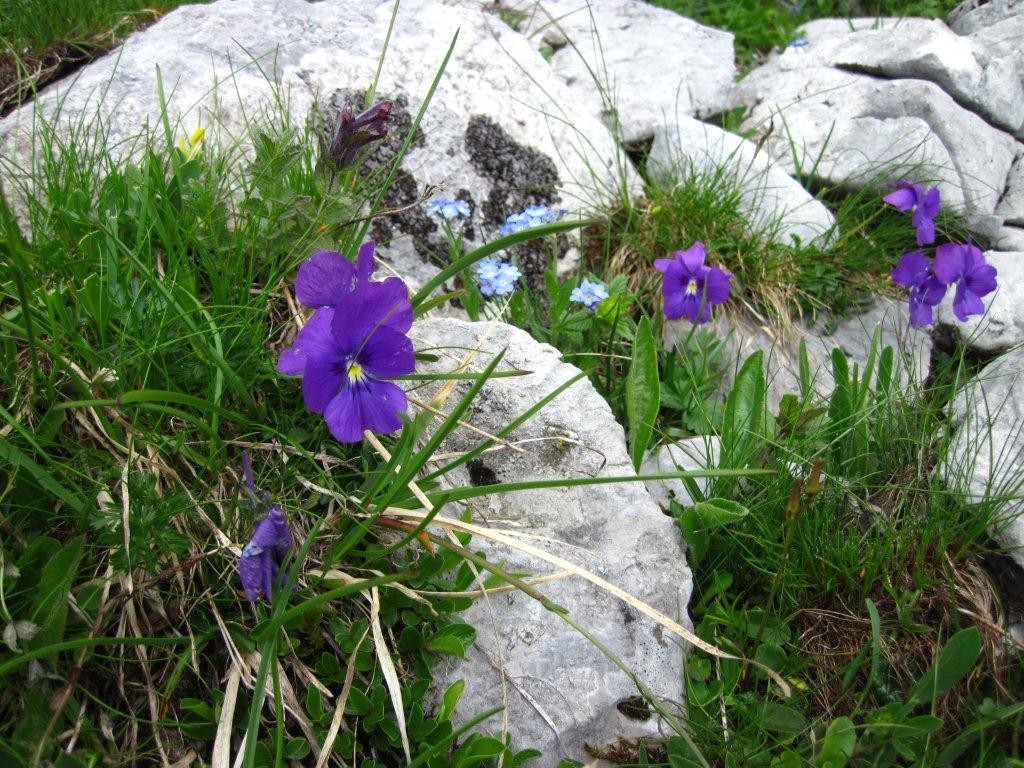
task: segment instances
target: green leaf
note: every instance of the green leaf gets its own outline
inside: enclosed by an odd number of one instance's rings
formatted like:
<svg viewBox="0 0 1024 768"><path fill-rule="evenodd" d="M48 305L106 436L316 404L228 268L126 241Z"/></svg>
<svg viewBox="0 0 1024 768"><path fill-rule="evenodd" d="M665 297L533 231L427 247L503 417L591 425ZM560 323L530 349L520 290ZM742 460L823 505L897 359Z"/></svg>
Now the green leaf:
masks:
<svg viewBox="0 0 1024 768"><path fill-rule="evenodd" d="M85 537L79 537L64 545L45 566L42 571L33 612L33 621L40 626L40 631L34 638L32 648L39 648L62 641L69 606L68 599L71 585L76 573Z"/></svg>
<svg viewBox="0 0 1024 768"><path fill-rule="evenodd" d="M764 354L759 350L749 356L744 362L727 397L721 435L721 467L741 467L747 464L763 431L766 384L764 372ZM717 481L714 486L716 495L729 496L735 483L732 479Z"/></svg>
<svg viewBox="0 0 1024 768"><path fill-rule="evenodd" d="M442 698L442 704L437 715L437 720L445 720L450 719L464 691L466 685L464 680L460 679L447 688Z"/></svg>
<svg viewBox="0 0 1024 768"><path fill-rule="evenodd" d="M478 736L477 738L473 738L464 745L465 752L463 753L465 757L474 759L474 764L476 760L495 758L502 754L506 750L506 745L500 740L496 738L485 736Z"/></svg>
<svg viewBox="0 0 1024 768"><path fill-rule="evenodd" d="M848 717L839 717L830 724L821 745L821 750L813 762L814 768L843 768L852 756L856 745L856 731L853 723Z"/></svg>
<svg viewBox="0 0 1024 768"><path fill-rule="evenodd" d="M749 509L740 503L726 499L715 497L695 504L692 508L703 528L709 531L729 524L744 518L749 514Z"/></svg>
<svg viewBox="0 0 1024 768"><path fill-rule="evenodd" d="M634 342L632 362L626 378L626 407L630 433L630 452L635 470L639 471L645 451L652 435L660 404L660 383L658 371L657 349L649 320L644 316L638 325Z"/></svg>
<svg viewBox="0 0 1024 768"><path fill-rule="evenodd" d="M450 655L465 659L465 655L467 647L461 638L453 636L440 636L427 641L426 648L431 651L437 653Z"/></svg>
<svg viewBox="0 0 1024 768"><path fill-rule="evenodd" d="M804 731L808 725L806 718L796 709L776 702L768 702L763 709L761 723L766 729L786 733L798 733Z"/></svg>
<svg viewBox="0 0 1024 768"><path fill-rule="evenodd" d="M910 708L918 704L932 701L945 693L971 672L982 648L982 641L978 628L973 627L959 631L943 647L936 662L922 677L909 692L906 706Z"/></svg>

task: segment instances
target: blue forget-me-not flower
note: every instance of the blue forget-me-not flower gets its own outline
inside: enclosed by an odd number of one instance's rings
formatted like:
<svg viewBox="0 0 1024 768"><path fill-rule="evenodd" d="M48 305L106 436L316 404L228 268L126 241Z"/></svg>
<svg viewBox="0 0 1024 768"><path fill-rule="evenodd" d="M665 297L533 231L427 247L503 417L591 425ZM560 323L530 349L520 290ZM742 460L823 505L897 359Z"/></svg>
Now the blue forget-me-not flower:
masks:
<svg viewBox="0 0 1024 768"><path fill-rule="evenodd" d="M602 284L598 282L592 282L588 279L584 279L580 285L572 290L570 297L570 301L582 304L589 310L594 310L603 300L608 298L609 294L607 288Z"/></svg>

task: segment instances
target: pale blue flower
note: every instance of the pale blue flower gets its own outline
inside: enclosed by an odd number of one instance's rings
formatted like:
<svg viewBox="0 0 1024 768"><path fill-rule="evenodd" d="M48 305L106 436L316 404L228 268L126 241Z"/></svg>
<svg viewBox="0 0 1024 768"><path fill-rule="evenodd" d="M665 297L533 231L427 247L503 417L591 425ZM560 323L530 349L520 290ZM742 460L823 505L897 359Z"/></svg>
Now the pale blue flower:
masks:
<svg viewBox="0 0 1024 768"><path fill-rule="evenodd" d="M796 38L789 43L789 47L794 48L804 47L809 45L809 41L805 38Z"/></svg>
<svg viewBox="0 0 1024 768"><path fill-rule="evenodd" d="M426 209L427 214L439 216L448 222L459 220L467 220L471 217L472 213L471 209L467 201L451 199L437 199L427 204Z"/></svg>
<svg viewBox="0 0 1024 768"><path fill-rule="evenodd" d="M582 304L589 310L594 310L603 300L608 298L609 294L607 288L602 284L598 282L592 282L585 278L580 285L572 290L570 297L570 301Z"/></svg>
<svg viewBox="0 0 1024 768"><path fill-rule="evenodd" d="M477 276L481 294L488 297L508 295L513 292L516 286L516 282L521 276L520 270L514 265L501 262L491 256L480 261L477 265Z"/></svg>
<svg viewBox="0 0 1024 768"><path fill-rule="evenodd" d="M551 223L557 221L567 213L566 209L555 209L545 205L527 206L522 212L509 215L505 223L500 230L500 235L503 236L547 223Z"/></svg>

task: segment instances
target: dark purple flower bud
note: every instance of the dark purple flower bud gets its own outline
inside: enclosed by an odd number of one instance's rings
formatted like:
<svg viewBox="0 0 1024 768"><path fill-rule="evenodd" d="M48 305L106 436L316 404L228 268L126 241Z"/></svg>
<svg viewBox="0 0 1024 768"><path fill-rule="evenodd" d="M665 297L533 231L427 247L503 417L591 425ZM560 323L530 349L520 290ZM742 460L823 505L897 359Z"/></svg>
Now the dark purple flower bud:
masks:
<svg viewBox="0 0 1024 768"><path fill-rule="evenodd" d="M936 276L944 285L957 284L952 306L955 316L962 322L967 320L970 315L981 315L985 313L985 308L981 298L997 289L997 269L987 263L981 250L970 242L966 244L946 243L937 247L934 270Z"/></svg>
<svg viewBox="0 0 1024 768"><path fill-rule="evenodd" d="M250 540L242 551L239 563L239 572L243 588L248 599L253 602L257 601L261 595L272 600L273 586L278 583L279 569L292 543L290 531L280 506L272 505L267 513L257 524Z"/></svg>
<svg viewBox="0 0 1024 768"><path fill-rule="evenodd" d="M904 254L892 272L892 278L895 283L909 289L910 324L915 327L922 327L931 324L933 317L933 308L941 303L948 287L937 279L931 261L920 251L912 251Z"/></svg>
<svg viewBox="0 0 1024 768"><path fill-rule="evenodd" d="M360 150L372 142L380 140L387 136L386 123L394 106L394 102L388 101L379 102L360 114L355 116L352 102L347 98L340 114L335 132L329 148L329 153L336 167L340 169L352 164L356 159Z"/></svg>

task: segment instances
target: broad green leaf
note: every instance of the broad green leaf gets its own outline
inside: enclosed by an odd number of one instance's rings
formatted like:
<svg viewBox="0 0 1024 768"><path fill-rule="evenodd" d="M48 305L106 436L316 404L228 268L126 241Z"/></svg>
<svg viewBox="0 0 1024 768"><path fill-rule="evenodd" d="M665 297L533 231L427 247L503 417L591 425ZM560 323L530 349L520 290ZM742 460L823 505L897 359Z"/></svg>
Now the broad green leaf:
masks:
<svg viewBox="0 0 1024 768"><path fill-rule="evenodd" d="M70 589L76 573L84 542L84 537L79 537L64 545L45 566L42 571L33 612L33 621L40 626L40 630L34 639L33 647L38 648L60 642L63 637L68 610L68 600Z"/></svg>
<svg viewBox="0 0 1024 768"><path fill-rule="evenodd" d="M796 709L776 702L768 702L763 709L761 721L762 726L770 730L786 733L799 733L806 729L808 725L806 718Z"/></svg>
<svg viewBox="0 0 1024 768"><path fill-rule="evenodd" d="M709 531L729 524L744 518L749 514L748 508L741 504L732 500L715 497L694 505L693 509L702 527Z"/></svg>
<svg viewBox="0 0 1024 768"><path fill-rule="evenodd" d="M971 672L982 648L982 641L978 628L972 627L960 631L953 635L942 649L936 662L913 687L907 699L907 706L912 708L914 705L929 702L944 694Z"/></svg>
<svg viewBox="0 0 1024 768"><path fill-rule="evenodd" d="M657 357L657 349L649 320L644 316L638 325L635 337L632 362L626 380L626 407L630 433L630 452L634 467L638 472L642 462L644 453L652 435L660 404L660 386Z"/></svg>
<svg viewBox="0 0 1024 768"><path fill-rule="evenodd" d="M745 467L754 452L756 443L762 438L766 389L764 370L764 354L759 350L749 356L742 365L727 397L721 435L721 467ZM724 479L714 484L715 495L729 496L735 484L734 479Z"/></svg>
<svg viewBox="0 0 1024 768"><path fill-rule="evenodd" d="M821 750L812 763L815 768L843 768L852 756L856 745L856 731L853 723L848 717L839 717L830 724L821 745Z"/></svg>
<svg viewBox="0 0 1024 768"><path fill-rule="evenodd" d="M442 704L436 717L440 720L446 720L451 717L465 688L465 681L461 679L456 681L447 688L442 698Z"/></svg>

